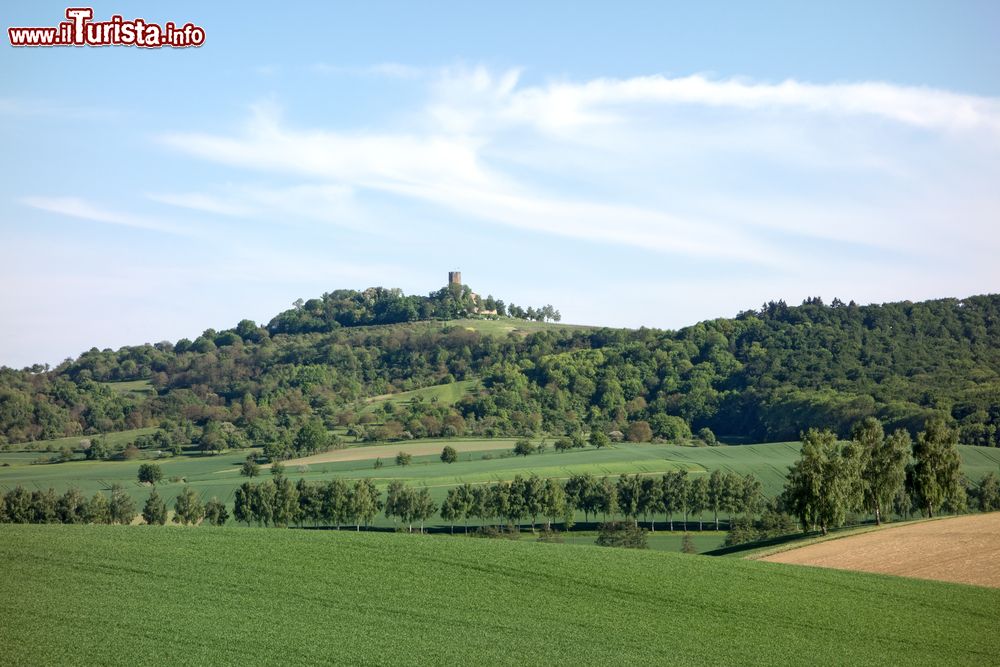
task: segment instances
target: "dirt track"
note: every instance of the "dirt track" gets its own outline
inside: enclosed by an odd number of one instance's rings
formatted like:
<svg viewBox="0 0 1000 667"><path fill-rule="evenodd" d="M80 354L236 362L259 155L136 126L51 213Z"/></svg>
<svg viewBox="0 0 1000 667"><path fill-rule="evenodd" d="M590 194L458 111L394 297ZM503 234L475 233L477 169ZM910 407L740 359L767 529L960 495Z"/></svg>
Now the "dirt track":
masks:
<svg viewBox="0 0 1000 667"><path fill-rule="evenodd" d="M988 514L963 516L895 527L819 543L765 557L764 561L797 564L888 574L1000 588L1000 511Z"/></svg>

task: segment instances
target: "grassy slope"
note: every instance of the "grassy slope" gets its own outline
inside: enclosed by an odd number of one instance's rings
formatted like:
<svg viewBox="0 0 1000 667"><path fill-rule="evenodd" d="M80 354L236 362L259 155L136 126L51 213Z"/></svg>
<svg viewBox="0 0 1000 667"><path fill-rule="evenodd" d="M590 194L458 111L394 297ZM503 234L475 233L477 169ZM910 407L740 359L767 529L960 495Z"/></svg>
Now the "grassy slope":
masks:
<svg viewBox="0 0 1000 667"><path fill-rule="evenodd" d="M14 443L6 446L12 451L17 450L44 452L48 451L55 452L65 446L75 450L83 440L92 440L101 436L93 435L78 435L54 439L19 443ZM109 433L104 435L109 445L113 447L122 447L135 441L138 436L152 434L157 430L154 426Z"/></svg>
<svg viewBox="0 0 1000 667"><path fill-rule="evenodd" d="M270 663L484 663L859 664L989 664L999 655L1000 591L811 568L657 553L500 541L306 531L48 526L4 526L0 528L0 554L5 570L0 586L0 662L7 664Z"/></svg>
<svg viewBox="0 0 1000 667"><path fill-rule="evenodd" d="M479 385L477 380L465 380L444 384L431 386L409 391L372 397L365 400L366 410L370 412L382 406L387 402L397 405L409 403L418 397L428 402L437 399L441 404L452 405L474 390Z"/></svg>

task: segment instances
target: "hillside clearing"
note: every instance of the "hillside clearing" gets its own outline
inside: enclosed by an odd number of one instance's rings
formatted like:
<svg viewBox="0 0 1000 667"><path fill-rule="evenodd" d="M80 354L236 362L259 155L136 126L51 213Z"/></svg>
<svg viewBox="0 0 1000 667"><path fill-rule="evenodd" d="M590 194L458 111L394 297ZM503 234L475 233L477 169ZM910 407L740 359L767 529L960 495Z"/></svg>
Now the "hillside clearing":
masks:
<svg viewBox="0 0 1000 667"><path fill-rule="evenodd" d="M887 574L1000 588L1000 512L913 523L817 543L764 557L764 561Z"/></svg>
<svg viewBox="0 0 1000 667"><path fill-rule="evenodd" d="M847 572L664 553L493 540L334 531L82 526L0 526L0 596L8 602L0 608L0 664L246 664L387 664L860 664L963 665L992 663L1000 652L1000 591Z"/></svg>

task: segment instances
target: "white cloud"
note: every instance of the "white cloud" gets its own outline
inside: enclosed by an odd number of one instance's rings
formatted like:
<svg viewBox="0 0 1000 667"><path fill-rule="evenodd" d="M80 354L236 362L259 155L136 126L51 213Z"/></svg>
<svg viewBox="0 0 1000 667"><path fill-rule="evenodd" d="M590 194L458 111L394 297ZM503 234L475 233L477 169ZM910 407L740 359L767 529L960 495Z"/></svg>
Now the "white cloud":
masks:
<svg viewBox="0 0 1000 667"><path fill-rule="evenodd" d="M21 198L20 203L33 208L70 217L108 224L180 235L192 235L194 230L147 218L118 212L107 209L86 200L74 197L51 197L30 196Z"/></svg>
<svg viewBox="0 0 1000 667"><path fill-rule="evenodd" d="M373 131L295 128L287 124L274 106L258 105L242 130L229 134L177 132L160 137L172 149L222 164L303 179L302 187L388 194L439 207L458 217L595 243L624 245L665 253L765 265L787 277L815 270L835 271L829 242L858 262L855 250L886 255L885 261L926 261L939 253L971 252L977 262L1000 249L1000 238L991 232L1000 201L995 193L1000 127L1000 102L992 98L874 82L817 84L788 81L776 84L692 76L672 78L660 76L522 85L520 70L496 72L481 67L444 69L428 87L428 102L414 108L401 125ZM300 192L274 190L266 208L312 218ZM244 193L230 206L254 206L254 194ZM362 217L363 205L357 204L342 219Z"/></svg>

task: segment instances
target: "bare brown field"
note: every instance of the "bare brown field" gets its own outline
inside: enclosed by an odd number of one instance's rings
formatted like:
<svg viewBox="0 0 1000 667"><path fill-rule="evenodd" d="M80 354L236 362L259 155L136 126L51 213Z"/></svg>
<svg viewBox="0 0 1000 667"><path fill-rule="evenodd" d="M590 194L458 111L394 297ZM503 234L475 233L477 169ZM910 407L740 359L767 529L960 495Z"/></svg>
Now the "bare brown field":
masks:
<svg viewBox="0 0 1000 667"><path fill-rule="evenodd" d="M988 514L971 515L909 524L818 543L768 556L760 559L766 561L878 573L1000 588L1000 511Z"/></svg>

